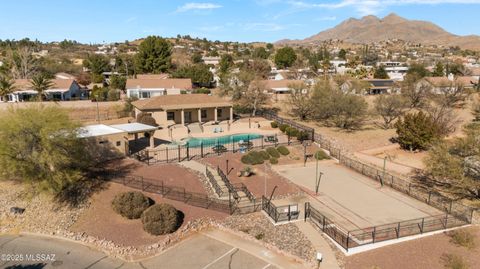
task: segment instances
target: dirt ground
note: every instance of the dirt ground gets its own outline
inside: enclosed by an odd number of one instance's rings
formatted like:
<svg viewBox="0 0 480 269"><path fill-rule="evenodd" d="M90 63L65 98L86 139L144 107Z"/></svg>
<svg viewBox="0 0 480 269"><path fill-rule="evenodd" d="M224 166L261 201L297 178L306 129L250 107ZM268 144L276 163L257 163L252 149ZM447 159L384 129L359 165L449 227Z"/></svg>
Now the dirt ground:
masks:
<svg viewBox="0 0 480 269"><path fill-rule="evenodd" d="M174 163L170 164L163 164L147 165L144 163L131 159L125 159L109 162L108 166L114 170L120 171L120 169L125 176L142 176L150 182L157 182L160 184L161 180L166 185L185 188L186 191L205 194L207 193L202 183L199 178L199 176L195 171L187 169L184 167Z"/></svg>
<svg viewBox="0 0 480 269"><path fill-rule="evenodd" d="M392 245L347 257L347 261L345 269L370 269L374 268L383 269L396 269L400 268L405 269L430 269L445 268L442 256L446 254L452 254L460 256L469 264L469 268L477 268L480 263L480 227L463 228L472 232L476 239L476 249L470 250L462 246L458 246L451 242L451 237L444 233L413 240Z"/></svg>
<svg viewBox="0 0 480 269"><path fill-rule="evenodd" d="M115 183L109 183L107 188L93 195L90 207L82 214L74 225L70 229L75 232L84 232L88 235L95 236L99 238L109 240L119 245L128 246L139 246L152 244L162 240L163 236L153 236L144 231L142 225L141 220L129 220L114 212L111 206L111 203L117 193L137 190ZM204 217L209 217L215 219L223 219L228 216L227 214L188 205L181 202L162 198L160 195L146 193L144 194L153 199L157 203L167 203L172 205L184 214L183 226L192 220Z"/></svg>
<svg viewBox="0 0 480 269"><path fill-rule="evenodd" d="M203 159L202 162L209 164L214 167L219 166L224 172L226 169L226 160L229 160L229 171L228 175L229 179L232 183L244 183L247 187L256 197L260 197L265 194L265 181L266 183L266 194L270 195L274 187L277 186L274 196L280 196L299 193L301 189L272 171L270 162L266 162L261 165L248 166L252 167L254 173L249 177L238 177L237 172L242 170L247 166L240 161L243 154L239 153L229 153L222 156L216 156ZM281 159L286 157L282 157Z"/></svg>

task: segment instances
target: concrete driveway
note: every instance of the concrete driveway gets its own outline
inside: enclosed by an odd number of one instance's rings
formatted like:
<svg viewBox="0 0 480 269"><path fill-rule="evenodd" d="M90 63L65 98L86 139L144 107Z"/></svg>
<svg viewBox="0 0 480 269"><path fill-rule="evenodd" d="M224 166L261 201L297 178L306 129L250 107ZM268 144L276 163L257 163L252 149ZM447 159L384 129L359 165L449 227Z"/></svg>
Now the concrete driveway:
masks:
<svg viewBox="0 0 480 269"><path fill-rule="evenodd" d="M104 253L79 243L52 237L31 235L0 235L0 268L7 268L11 269L22 268L40 269L47 268L87 269L109 269L113 268L132 269L151 269L155 268L184 269L190 268L199 269L218 269L222 268L245 269L306 268L306 267L290 258L268 250L255 242L243 239L236 235L218 230L212 230L193 235L157 256L134 262L127 262L109 257Z"/></svg>

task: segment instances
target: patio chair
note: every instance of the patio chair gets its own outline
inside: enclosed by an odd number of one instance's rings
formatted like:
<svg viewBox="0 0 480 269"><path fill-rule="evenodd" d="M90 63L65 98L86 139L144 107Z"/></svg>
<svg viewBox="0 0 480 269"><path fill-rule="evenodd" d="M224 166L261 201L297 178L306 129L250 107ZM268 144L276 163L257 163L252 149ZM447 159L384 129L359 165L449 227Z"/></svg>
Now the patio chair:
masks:
<svg viewBox="0 0 480 269"><path fill-rule="evenodd" d="M275 136L266 136L264 139L265 142L270 143L276 143L278 142L278 138Z"/></svg>
<svg viewBox="0 0 480 269"><path fill-rule="evenodd" d="M221 145L214 145L216 146L212 147L212 150L216 153L222 153L227 151L227 148L225 146Z"/></svg>

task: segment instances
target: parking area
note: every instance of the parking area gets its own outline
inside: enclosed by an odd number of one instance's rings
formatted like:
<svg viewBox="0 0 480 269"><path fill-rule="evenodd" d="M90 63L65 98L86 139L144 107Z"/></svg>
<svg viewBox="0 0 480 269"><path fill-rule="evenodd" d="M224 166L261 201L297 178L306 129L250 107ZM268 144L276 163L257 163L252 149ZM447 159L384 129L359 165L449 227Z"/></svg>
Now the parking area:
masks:
<svg viewBox="0 0 480 269"><path fill-rule="evenodd" d="M387 187L382 187L376 182L337 163L333 160L318 162L318 171L322 173L319 188L319 194L315 195L316 162L308 162L305 168L303 165L295 165L273 166L276 172L298 185L308 190L310 194L303 197L298 197L294 200L274 201L278 205L292 203L299 203L300 208L303 209L303 203L307 201L314 207L336 223L346 229L351 230L431 216L443 214L442 212L430 206Z"/></svg>
<svg viewBox="0 0 480 269"><path fill-rule="evenodd" d="M88 246L74 242L53 237L30 235L0 235L0 268L41 268L98 269L111 268L134 269L167 268L172 269L219 269L223 268L240 269L263 269L286 268L299 269L308 268L291 258L272 251L265 248L256 242L244 239L235 234L218 230L208 230L191 236L156 256L133 262L126 262L119 259L112 258L107 255Z"/></svg>

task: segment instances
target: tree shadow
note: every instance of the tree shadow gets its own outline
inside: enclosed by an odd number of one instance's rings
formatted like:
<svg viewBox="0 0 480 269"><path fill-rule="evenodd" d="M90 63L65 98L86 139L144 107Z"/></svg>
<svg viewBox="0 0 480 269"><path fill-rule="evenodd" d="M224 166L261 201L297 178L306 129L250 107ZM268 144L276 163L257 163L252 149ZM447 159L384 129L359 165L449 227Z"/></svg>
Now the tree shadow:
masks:
<svg viewBox="0 0 480 269"><path fill-rule="evenodd" d="M179 229L183 224L185 216L185 214L181 211L177 209L178 214L177 221L177 226L175 227L175 231Z"/></svg>
<svg viewBox="0 0 480 269"><path fill-rule="evenodd" d="M58 203L59 206L68 206L74 208L78 207L84 203L94 194L106 189L108 181L113 178L126 176L132 170L140 165L136 163L130 163L121 161L126 157L111 146L103 145L98 146L96 141L97 147L90 140L87 145L88 151L91 155L91 160L90 164L85 170L79 179L66 184L61 191L56 194L54 198Z"/></svg>

